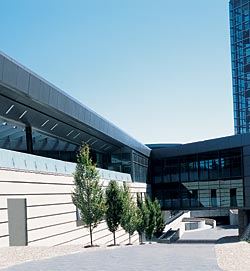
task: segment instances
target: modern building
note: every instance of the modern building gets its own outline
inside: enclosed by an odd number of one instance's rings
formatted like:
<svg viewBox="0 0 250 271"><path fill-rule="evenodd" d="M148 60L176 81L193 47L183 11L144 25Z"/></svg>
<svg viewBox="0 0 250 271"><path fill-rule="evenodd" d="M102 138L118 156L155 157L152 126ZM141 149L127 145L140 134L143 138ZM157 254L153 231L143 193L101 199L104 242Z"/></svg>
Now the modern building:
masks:
<svg viewBox="0 0 250 271"><path fill-rule="evenodd" d="M151 188L147 182L148 162L151 150L127 134L117 127L71 97L45 80L2 53L0 53L0 246L17 245L54 245L79 243L84 244L89 243L88 232L79 221L76 209L72 202L71 196L73 188L73 174L75 166L77 151L83 143L87 143L91 149L91 155L99 169L100 179L105 187L110 180L127 181L132 193L145 193ZM94 241L106 244L112 242L112 236L107 229L106 223L104 221L96 230L94 234ZM129 238L121 228L117 234L118 242L125 242ZM137 234L132 238L136 240Z"/></svg>
<svg viewBox="0 0 250 271"><path fill-rule="evenodd" d="M230 29L231 49L232 71L233 98L234 114L234 126L235 134L239 134L246 133L250 131L250 37L249 33L250 25L250 0L230 0L229 6L230 12Z"/></svg>
<svg viewBox="0 0 250 271"><path fill-rule="evenodd" d="M217 217L225 218L229 216L230 209L238 209L241 221L241 233L246 225L250 223L250 151L250 133L232 136L175 146L157 146L152 149L151 158L151 170L152 190L153 196L159 198L163 210L190 210L194 216Z"/></svg>
<svg viewBox="0 0 250 271"><path fill-rule="evenodd" d="M91 149L91 156L97 164L101 181L106 187L111 179L121 183L127 181L132 193L148 193L159 199L163 210L171 211L190 210L194 216L227 217L230 209L238 209L240 232L250 223L250 133L250 86L250 49L249 20L250 0L230 0L230 21L232 56L233 93L234 107L235 135L227 137L186 144L153 144L146 146L133 138L116 126L50 83L4 54L0 52L0 246L17 245L38 245L87 244L89 240L87 231L81 223L71 197L73 186L73 173L75 168L76 154L82 144L87 143ZM105 245L113 241L108 229L104 220L94 232L94 241ZM118 243L127 242L129 236L120 228L117 233ZM135 241L139 238L135 234L131 240Z"/></svg>

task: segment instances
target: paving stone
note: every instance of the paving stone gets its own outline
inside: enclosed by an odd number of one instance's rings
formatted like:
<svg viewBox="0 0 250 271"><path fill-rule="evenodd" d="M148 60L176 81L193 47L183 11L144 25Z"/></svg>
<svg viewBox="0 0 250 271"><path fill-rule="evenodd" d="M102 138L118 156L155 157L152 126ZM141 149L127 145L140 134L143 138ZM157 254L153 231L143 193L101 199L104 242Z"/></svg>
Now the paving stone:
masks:
<svg viewBox="0 0 250 271"><path fill-rule="evenodd" d="M191 245L185 244L148 244L141 246L132 246L86 252L82 252L75 254L68 255L42 260L30 262L10 267L2 270L15 271L43 271L47 270L54 271L63 271L67 270L74 271L89 270L87 271L98 270L106 271L115 270L133 270L147 270L151 271L172 270L195 270L200 271L205 270L207 271L220 270L217 264L214 247L214 245L208 244Z"/></svg>

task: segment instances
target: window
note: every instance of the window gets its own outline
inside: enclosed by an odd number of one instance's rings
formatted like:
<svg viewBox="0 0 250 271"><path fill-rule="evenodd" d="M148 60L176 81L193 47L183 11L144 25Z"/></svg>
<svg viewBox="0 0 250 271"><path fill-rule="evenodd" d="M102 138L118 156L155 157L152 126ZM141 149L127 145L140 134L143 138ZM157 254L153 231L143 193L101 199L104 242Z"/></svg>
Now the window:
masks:
<svg viewBox="0 0 250 271"><path fill-rule="evenodd" d="M236 192L236 188L232 188L231 190L230 188L230 206L233 207L237 207L237 203Z"/></svg>
<svg viewBox="0 0 250 271"><path fill-rule="evenodd" d="M216 207L217 206L217 202L216 189L211 189L211 205L212 207Z"/></svg>

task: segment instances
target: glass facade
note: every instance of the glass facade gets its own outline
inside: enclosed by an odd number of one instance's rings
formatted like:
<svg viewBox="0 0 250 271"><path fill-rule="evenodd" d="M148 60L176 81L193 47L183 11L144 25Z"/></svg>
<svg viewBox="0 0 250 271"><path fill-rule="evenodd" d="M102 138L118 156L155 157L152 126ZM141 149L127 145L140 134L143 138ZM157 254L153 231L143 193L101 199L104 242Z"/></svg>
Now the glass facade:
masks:
<svg viewBox="0 0 250 271"><path fill-rule="evenodd" d="M230 31L231 49L232 71L233 96L234 110L234 124L235 134L245 133L250 131L250 39L249 30L250 22L249 24L250 10L250 0L231 0L229 4L230 8Z"/></svg>
<svg viewBox="0 0 250 271"><path fill-rule="evenodd" d="M34 128L28 127L21 123L12 121L4 118L0 118L0 148L34 154L40 156L56 159L72 162L76 162L76 156L80 146L69 141L46 134ZM92 144L89 144L93 161L97 164L97 167L113 171L131 174L132 180L136 182L140 182L144 183L147 181L148 163L148 158L145 156L126 146L120 147L116 147L114 152L109 150L101 152L94 148L95 138L91 135Z"/></svg>
<svg viewBox="0 0 250 271"><path fill-rule="evenodd" d="M224 150L197 154L172 158L156 159L152 161L152 180L153 194L161 203L163 209L184 209L207 208L218 208L239 207L243 207L243 185L242 152L241 148L235 148Z"/></svg>

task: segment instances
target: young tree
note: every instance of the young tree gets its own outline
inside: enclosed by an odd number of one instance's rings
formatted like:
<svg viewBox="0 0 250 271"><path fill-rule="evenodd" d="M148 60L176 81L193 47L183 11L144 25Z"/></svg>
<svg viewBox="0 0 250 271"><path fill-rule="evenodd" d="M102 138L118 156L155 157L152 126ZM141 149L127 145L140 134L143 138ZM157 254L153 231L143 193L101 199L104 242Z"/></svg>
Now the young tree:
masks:
<svg viewBox="0 0 250 271"><path fill-rule="evenodd" d="M87 144L81 147L81 148L77 157L77 163L76 168L74 174L74 182L75 186L72 194L72 198L73 202L80 212L81 218L84 224L88 227L90 234L90 243L93 247L93 243L92 236L93 230L100 222L104 218L105 212L105 202L104 193L102 187L99 183L99 177L98 172L95 165L90 157L90 150Z"/></svg>
<svg viewBox="0 0 250 271"><path fill-rule="evenodd" d="M151 242L152 237L155 229L156 223L156 214L155 210L154 205L151 199L148 195L146 195L145 202L147 208L149 213L149 218L148 223L146 229L146 235L150 242Z"/></svg>
<svg viewBox="0 0 250 271"><path fill-rule="evenodd" d="M113 234L114 241L114 245L116 245L116 242L115 233L119 226L121 221L122 211L122 191L116 181L111 180L106 190L106 221L108 226L109 232L110 230Z"/></svg>
<svg viewBox="0 0 250 271"><path fill-rule="evenodd" d="M136 230L137 217L136 216L136 206L132 196L130 192L129 188L126 183L127 182L123 182L122 201L122 210L121 225L125 231L129 234L129 244L131 244L131 235L133 235Z"/></svg>
<svg viewBox="0 0 250 271"><path fill-rule="evenodd" d="M137 192L137 206L136 213L137 217L136 230L138 232L139 236L139 243L142 244L143 244L142 236L145 232L148 224L149 218L149 213L147 208L144 202L143 201L142 197L139 192L138 194Z"/></svg>
<svg viewBox="0 0 250 271"><path fill-rule="evenodd" d="M165 220L162 213L161 208L161 206L158 200L157 199L156 197L154 201L155 202L153 202L155 210L156 219L156 223L155 227L154 234L155 237L159 237L162 233L165 227Z"/></svg>

